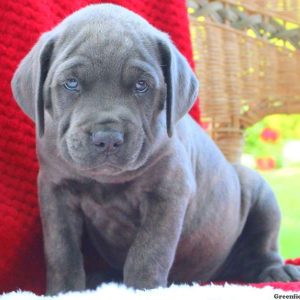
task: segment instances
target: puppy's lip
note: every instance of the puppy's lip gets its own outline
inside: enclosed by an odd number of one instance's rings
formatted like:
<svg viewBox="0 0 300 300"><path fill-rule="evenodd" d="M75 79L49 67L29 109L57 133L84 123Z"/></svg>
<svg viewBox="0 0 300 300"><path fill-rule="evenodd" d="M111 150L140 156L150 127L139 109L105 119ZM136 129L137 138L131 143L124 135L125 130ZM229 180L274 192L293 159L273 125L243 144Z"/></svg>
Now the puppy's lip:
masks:
<svg viewBox="0 0 300 300"><path fill-rule="evenodd" d="M80 157L78 157L73 153L71 153L69 148L67 145L66 150L67 148L67 154L69 158L67 161L70 164L78 170L81 171L96 171L103 168L108 169L112 169L110 168L121 170L121 169L117 164L110 160L113 158L108 154L105 154L101 160L96 160L94 164L96 165L91 167L90 166L86 167L82 164L81 165L81 161Z"/></svg>
<svg viewBox="0 0 300 300"><path fill-rule="evenodd" d="M80 171L96 173L111 172L111 170L123 171L122 170L122 168L116 164L110 162L106 160L104 162L96 164L98 165L96 166L86 168L82 167L78 168Z"/></svg>

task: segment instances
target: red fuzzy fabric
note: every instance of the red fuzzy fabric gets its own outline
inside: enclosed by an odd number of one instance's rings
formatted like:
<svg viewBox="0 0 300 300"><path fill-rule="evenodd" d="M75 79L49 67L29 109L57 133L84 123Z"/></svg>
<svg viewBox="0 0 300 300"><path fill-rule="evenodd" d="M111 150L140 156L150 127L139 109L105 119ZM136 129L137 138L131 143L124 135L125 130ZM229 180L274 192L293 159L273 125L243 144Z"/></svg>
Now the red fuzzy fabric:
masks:
<svg viewBox="0 0 300 300"><path fill-rule="evenodd" d="M7 292L19 289L32 291L39 294L45 291L45 270L42 243L42 236L37 199L37 192L36 180L38 169L38 164L35 152L35 137L34 124L26 117L13 100L10 88L10 83L13 73L21 59L25 56L37 40L41 33L49 30L66 16L82 7L92 3L99 3L99 1L79 0L50 0L46 1L32 0L1 0L0 5L0 107L0 244L0 292ZM166 1L156 0L148 1L132 0L102 1L122 5L140 14L161 30L168 32L176 45L193 66L187 14L184 0L170 0ZM191 113L195 119L199 120L199 108L198 103L193 108ZM299 289L299 284L285 284L286 289Z"/></svg>

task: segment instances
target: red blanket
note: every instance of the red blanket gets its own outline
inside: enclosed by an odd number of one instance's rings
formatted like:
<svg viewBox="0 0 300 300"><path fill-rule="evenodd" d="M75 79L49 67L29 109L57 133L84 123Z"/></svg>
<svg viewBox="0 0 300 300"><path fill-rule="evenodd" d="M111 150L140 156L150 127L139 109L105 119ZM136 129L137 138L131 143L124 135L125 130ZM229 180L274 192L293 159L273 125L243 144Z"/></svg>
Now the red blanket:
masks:
<svg viewBox="0 0 300 300"><path fill-rule="evenodd" d="M66 16L78 9L90 3L100 1L78 0L50 0L46 1L30 0L2 0L0 4L0 69L1 73L0 89L0 221L0 293L20 289L43 293L45 286L45 270L42 245L42 237L37 200L36 188L36 181L38 166L35 151L35 143L34 124L22 113L13 100L10 88L10 82L14 71L17 65L35 43L41 33L50 29ZM103 1L122 5L138 13L150 21L153 25L170 34L176 45L193 66L187 14L184 0L170 0L166 1L156 0L149 1L133 0ZM198 102L190 113L199 120ZM289 289L300 289L300 284L288 284L283 286Z"/></svg>

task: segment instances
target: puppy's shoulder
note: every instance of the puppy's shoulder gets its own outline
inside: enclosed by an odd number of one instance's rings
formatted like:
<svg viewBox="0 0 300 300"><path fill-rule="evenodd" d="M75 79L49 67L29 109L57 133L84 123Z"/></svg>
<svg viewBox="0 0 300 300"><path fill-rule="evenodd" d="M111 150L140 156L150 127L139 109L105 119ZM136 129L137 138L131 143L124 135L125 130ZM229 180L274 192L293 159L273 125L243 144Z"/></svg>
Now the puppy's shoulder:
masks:
<svg viewBox="0 0 300 300"><path fill-rule="evenodd" d="M218 165L228 165L228 164L222 152L204 129L191 117L191 116L187 115L182 118L178 124L177 128L177 132L178 138L189 155L192 159L197 161L197 164L204 164L208 166L211 163Z"/></svg>

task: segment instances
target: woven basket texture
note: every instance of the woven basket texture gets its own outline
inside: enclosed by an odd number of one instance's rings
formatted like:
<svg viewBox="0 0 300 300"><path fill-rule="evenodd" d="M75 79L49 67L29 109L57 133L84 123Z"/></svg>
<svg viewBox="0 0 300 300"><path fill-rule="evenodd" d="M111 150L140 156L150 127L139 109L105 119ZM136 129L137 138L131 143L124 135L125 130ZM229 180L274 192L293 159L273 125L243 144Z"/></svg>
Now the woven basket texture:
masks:
<svg viewBox="0 0 300 300"><path fill-rule="evenodd" d="M242 151L244 130L268 115L286 113L300 113L300 17L300 0L278 1L260 1L239 1L235 0L223 1L204 1L198 0L189 2L193 8L191 15L191 32L197 73L201 83L200 94L202 114L202 120L208 124L208 130L227 158L233 162L239 161Z"/></svg>

